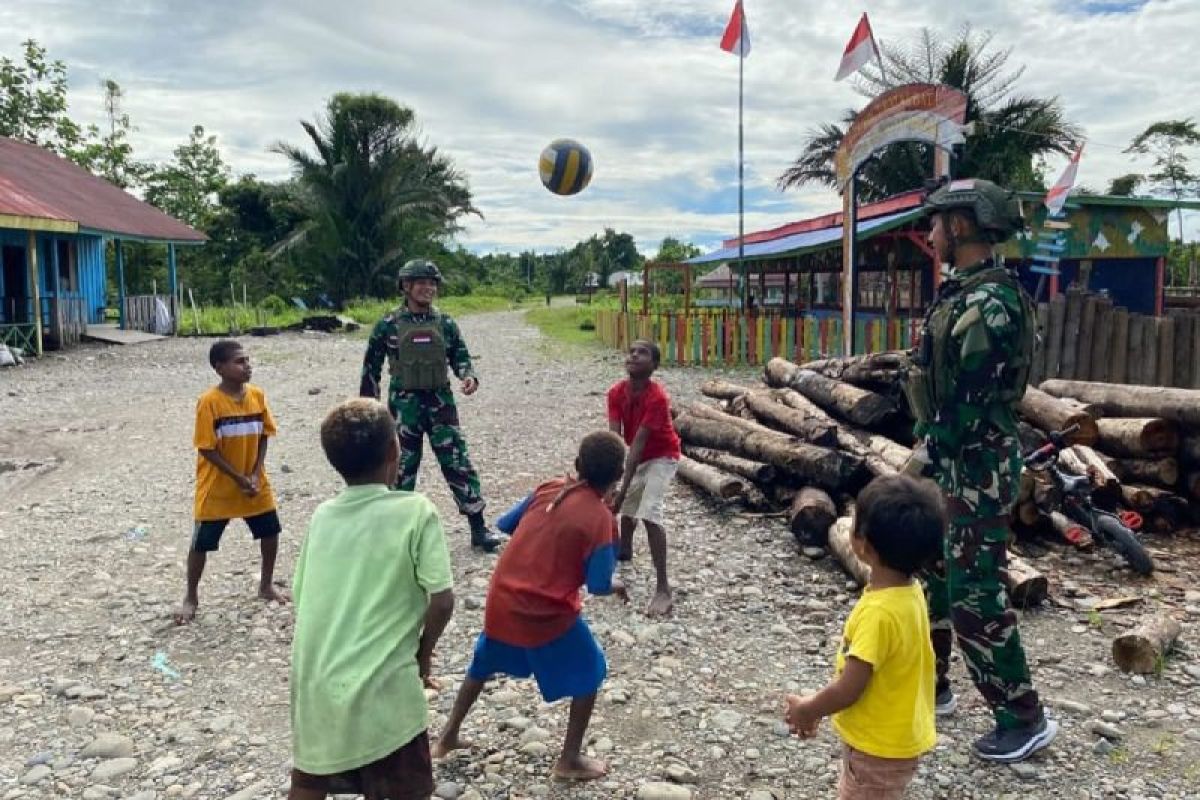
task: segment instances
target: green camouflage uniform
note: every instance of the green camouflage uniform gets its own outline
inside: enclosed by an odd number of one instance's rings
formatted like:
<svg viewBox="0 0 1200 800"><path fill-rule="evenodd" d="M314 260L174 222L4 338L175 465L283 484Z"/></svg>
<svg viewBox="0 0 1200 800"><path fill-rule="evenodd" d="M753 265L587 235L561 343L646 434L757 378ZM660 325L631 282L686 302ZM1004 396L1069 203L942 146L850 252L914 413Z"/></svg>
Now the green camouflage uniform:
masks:
<svg viewBox="0 0 1200 800"><path fill-rule="evenodd" d="M953 303L945 329L930 334L950 337L944 348L944 364L934 376L942 397L931 420L917 423L916 434L928 442L938 483L946 497L949 526L942 567L925 576L939 692L949 688L948 673L953 637L957 638L973 681L991 708L1001 729L1039 723L1043 711L1033 686L1013 612L1000 576L1007 566L1008 518L1017 497L1021 467L1014 404L1001 398L1006 368L1029 356L1025 325L1032 325L1018 287L987 281L960 292L958 281L992 265L986 262L956 271L943 286L935 305Z"/></svg>
<svg viewBox="0 0 1200 800"><path fill-rule="evenodd" d="M408 390L394 373L389 380L388 399L389 409L397 421L401 450L401 471L395 489L414 491L423 453L423 441L426 433L459 510L464 515L482 513L485 507L478 474L471 463L461 429L452 388L448 385L442 388L423 390ZM457 325L451 317L435 310L433 314L415 314L405 306L387 315L375 325L370 337L362 369L360 395L378 399L383 366L395 352L399 342L398 324L440 322L449 367L459 379L475 378L470 355Z"/></svg>

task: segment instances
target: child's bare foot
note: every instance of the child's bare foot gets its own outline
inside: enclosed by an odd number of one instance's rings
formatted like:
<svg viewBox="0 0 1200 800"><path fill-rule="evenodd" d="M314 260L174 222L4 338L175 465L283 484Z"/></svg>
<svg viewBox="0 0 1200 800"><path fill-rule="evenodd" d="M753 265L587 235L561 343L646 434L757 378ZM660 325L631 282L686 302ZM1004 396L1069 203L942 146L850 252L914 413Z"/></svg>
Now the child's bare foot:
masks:
<svg viewBox="0 0 1200 800"><path fill-rule="evenodd" d="M260 587L259 594L259 598L269 602L273 601L282 604L290 603L291 597L287 592L281 589L277 589L273 586Z"/></svg>
<svg viewBox="0 0 1200 800"><path fill-rule="evenodd" d="M452 753L457 750L470 749L471 745L469 741L461 739L456 735L448 735L444 734L431 745L431 755L434 760L441 760L446 758Z"/></svg>
<svg viewBox="0 0 1200 800"><path fill-rule="evenodd" d="M606 762L579 754L572 757L561 756L552 771L553 777L559 780L572 781L583 781L594 780L604 776L609 772Z"/></svg>
<svg viewBox="0 0 1200 800"><path fill-rule="evenodd" d="M198 600L193 598L185 598L185 599L174 614L174 620L177 625L186 625L194 621L198 606Z"/></svg>
<svg viewBox="0 0 1200 800"><path fill-rule="evenodd" d="M673 608L673 598L670 589L658 589L647 607L646 612L647 616L654 617L660 617L665 616L671 612Z"/></svg>

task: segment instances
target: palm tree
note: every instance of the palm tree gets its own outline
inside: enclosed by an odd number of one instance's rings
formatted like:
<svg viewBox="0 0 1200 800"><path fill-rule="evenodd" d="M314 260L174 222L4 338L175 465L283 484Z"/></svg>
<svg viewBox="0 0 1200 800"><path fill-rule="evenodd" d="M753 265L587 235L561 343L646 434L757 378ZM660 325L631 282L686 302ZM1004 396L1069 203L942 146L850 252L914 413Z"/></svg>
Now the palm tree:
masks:
<svg viewBox="0 0 1200 800"><path fill-rule="evenodd" d="M300 147L280 142L273 149L290 160L303 192L309 223L274 249L277 254L302 244L308 257L316 260L332 298L339 305L355 294L373 294L390 287L384 276L405 259L435 249L434 242L458 230L461 217L476 211L465 179L446 157L416 141L414 111L378 95L337 94L329 100L325 116L317 123L301 122L317 155Z"/></svg>
<svg viewBox="0 0 1200 800"><path fill-rule="evenodd" d="M1057 98L1043 99L1012 94L1025 68L1005 72L1012 49L991 50L992 34L976 34L966 25L950 41L941 41L927 28L913 44L881 47L886 73L876 65L865 67L855 87L864 96L874 98L894 87L910 83L940 83L962 90L967 96L966 122L975 122L974 131L951 159L952 174L984 178L1018 189L1044 189L1037 161L1049 153L1071 154L1082 133L1066 119ZM922 143L902 142L889 146L864 166L859 174L858 196L866 202L920 187L932 171L932 147ZM813 183L836 187L835 153L857 112L849 109L838 123L824 123L810 131L799 158L778 179L780 189Z"/></svg>

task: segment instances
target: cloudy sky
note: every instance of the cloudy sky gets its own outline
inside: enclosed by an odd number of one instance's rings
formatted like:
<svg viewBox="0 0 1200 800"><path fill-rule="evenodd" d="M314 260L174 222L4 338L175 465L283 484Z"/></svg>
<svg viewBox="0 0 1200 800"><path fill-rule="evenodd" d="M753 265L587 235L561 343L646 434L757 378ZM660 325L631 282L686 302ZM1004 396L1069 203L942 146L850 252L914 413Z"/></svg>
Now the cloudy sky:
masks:
<svg viewBox="0 0 1200 800"><path fill-rule="evenodd" d="M734 0L206 0L8 0L0 5L0 55L17 56L21 39L35 38L70 67L72 111L78 119L101 120L100 79L112 77L124 87L139 156L164 160L196 123L216 133L233 171L277 179L288 174L284 159L268 151L274 141L301 141L300 119L313 119L334 91L376 91L415 108L425 137L465 170L485 220L472 220L460 241L475 250L557 249L609 226L632 233L647 253L669 234L709 248L737 230L737 59L716 46ZM1145 168L1120 151L1150 121L1200 114L1200 62L1194 51L1200 16L1197 0L745 0L753 47L745 73L747 231L773 226L840 207L834 193L816 189L779 193L774 181L796 155L806 130L864 102L849 83L831 80L844 45L861 11L869 11L877 36L884 41L908 40L924 26L951 33L964 23L994 33L996 46L1014 48L1012 63L1028 67L1017 89L1040 96L1056 95L1090 139L1078 181L1100 190L1116 175ZM573 199L552 196L538 183L537 155L548 141L567 135L590 147L597 167L591 187ZM1188 237L1200 238L1200 213L1187 219Z"/></svg>

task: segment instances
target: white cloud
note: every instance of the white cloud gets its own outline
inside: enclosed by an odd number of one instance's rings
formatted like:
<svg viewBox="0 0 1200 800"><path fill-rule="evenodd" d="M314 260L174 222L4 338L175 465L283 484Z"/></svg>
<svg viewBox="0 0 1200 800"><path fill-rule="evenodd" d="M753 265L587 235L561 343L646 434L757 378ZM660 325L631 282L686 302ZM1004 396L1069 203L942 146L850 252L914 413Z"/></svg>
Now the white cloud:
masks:
<svg viewBox="0 0 1200 800"><path fill-rule="evenodd" d="M143 156L163 160L197 122L218 134L234 170L272 178L286 175L286 163L268 150L276 140L302 141L299 119L312 119L334 91L379 91L415 108L426 136L467 172L485 221L471 221L462 242L481 249L556 248L608 226L633 233L645 250L668 234L710 245L736 231L736 59L716 47L733 0L443 0L437 3L353 0L334 5L320 0L188 3L123 0L100 5L82 0L19 0L0 6L0 53L15 56L21 39L35 37L72 68L72 105L80 116L100 119L100 78L116 78L126 88L126 110L139 127L134 143ZM1087 15L1071 0L1016 0L965 4L948 0L874 0L867 4L877 36L888 41L907 40L923 25L947 31L967 22L995 33L996 46L1013 48L1013 62L1028 65L1018 90L1061 97L1069 117L1084 127L1091 140L1078 176L1081 183L1102 189L1111 177L1143 168L1120 150L1149 121L1187 115L1200 70L1186 31L1200 29L1200 4L1190 0L1153 0L1131 14ZM863 102L848 83L834 84L831 76L859 12L836 0L752 0L746 7L754 49L745 66L747 230L768 227L838 207L834 194L816 189L778 194L773 182L796 154L807 129ZM597 165L592 187L573 199L554 198L537 182L536 158L546 141L568 135L589 145ZM1200 235L1200 215L1190 216L1189 233ZM711 206L717 191L726 205Z"/></svg>

